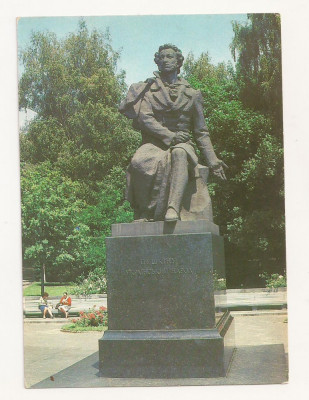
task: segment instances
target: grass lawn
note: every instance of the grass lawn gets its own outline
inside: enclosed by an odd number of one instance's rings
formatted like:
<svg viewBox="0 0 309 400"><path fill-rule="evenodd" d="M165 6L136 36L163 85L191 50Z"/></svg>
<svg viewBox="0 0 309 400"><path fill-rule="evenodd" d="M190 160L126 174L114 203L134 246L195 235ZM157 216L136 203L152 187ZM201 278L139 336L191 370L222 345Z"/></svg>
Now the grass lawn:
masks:
<svg viewBox="0 0 309 400"><path fill-rule="evenodd" d="M106 326L76 326L76 324L72 323L70 323L63 326L62 325L61 331L66 332L78 333L79 332L98 331L104 331L108 329L108 327Z"/></svg>
<svg viewBox="0 0 309 400"><path fill-rule="evenodd" d="M68 292L70 294L72 290L75 286L71 283L63 283L65 284L54 282L56 283L46 283L44 287L44 291L48 293L50 297L57 296L62 296L64 292ZM23 294L25 296L40 296L41 294L41 286L40 282L34 282L34 283L24 289Z"/></svg>

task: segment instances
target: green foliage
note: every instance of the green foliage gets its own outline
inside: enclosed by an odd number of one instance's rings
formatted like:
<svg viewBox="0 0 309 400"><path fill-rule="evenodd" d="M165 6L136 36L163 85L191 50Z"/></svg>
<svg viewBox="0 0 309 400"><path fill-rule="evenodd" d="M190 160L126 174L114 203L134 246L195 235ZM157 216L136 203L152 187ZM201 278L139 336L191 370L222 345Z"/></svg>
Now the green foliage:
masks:
<svg viewBox="0 0 309 400"><path fill-rule="evenodd" d="M127 201L124 201L125 179L125 174L124 170L118 167L114 167L101 183L98 184L98 200L96 204L88 206L81 215L81 220L84 224L88 225L95 234L103 233L106 236L110 234L111 224L121 222L131 222L133 219L133 213Z"/></svg>
<svg viewBox="0 0 309 400"><path fill-rule="evenodd" d="M248 22L244 25L237 22L233 22L234 38L231 45L231 49L235 60L237 60L236 69L237 82L240 87L240 95L242 100L247 106L270 116L274 128L274 132L279 139L282 139L282 77L281 54L281 23L279 14L248 14Z"/></svg>
<svg viewBox="0 0 309 400"><path fill-rule="evenodd" d="M106 293L105 269L106 256L105 237L111 236L111 225L115 223L123 223L133 221L133 212L128 202L124 200L125 178L125 173L119 166L112 169L110 174L106 176L103 182L98 184L98 199L97 203L93 205L89 205L80 213L79 218L81 224L89 227L91 238L88 248L84 263L88 267L84 272L92 271L87 278L87 273L81 274L79 285L81 292L88 293Z"/></svg>
<svg viewBox="0 0 309 400"><path fill-rule="evenodd" d="M86 277L90 271L94 271L87 284L95 284L95 288L90 293L105 292L104 278L105 272L105 237L110 234L111 224L118 222L130 222L133 218L133 214L127 202L123 202L123 191L125 183L125 174L120 168L114 168L104 181L98 185L100 189L98 194L99 200L97 205L87 205L80 192L81 186L79 182L74 182L69 178L63 177L57 169L51 167L49 161L33 166L29 165L23 168L21 181L22 193L22 211L23 245L24 260L28 264L33 266L39 271L43 264L45 264L47 273L47 280L56 279L60 281L75 280L81 277ZM83 283L81 290L86 290L87 283Z"/></svg>
<svg viewBox="0 0 309 400"><path fill-rule="evenodd" d="M20 108L29 108L37 113L36 118L21 132L20 141L22 168L22 190L23 246L24 262L35 267L38 272L45 263L47 279L68 280L84 279L91 271L97 270L105 276L105 236L110 234L110 223L132 221L132 213L127 203L123 204L125 180L124 170L138 145L140 135L130 127L130 123L118 112L117 107L125 91L124 72L117 73L117 62L120 54L111 48L109 32L102 33L94 30L90 33L82 19L77 31L60 40L52 33L33 33L30 46L21 52L20 57L24 66L24 71L19 83Z"/></svg>
<svg viewBox="0 0 309 400"><path fill-rule="evenodd" d="M87 278L83 279L80 284L77 285L73 290L72 294L77 295L78 297L82 296L86 299L88 297L92 294L99 294L106 293L107 282L105 276L105 269L97 268L89 273Z"/></svg>
<svg viewBox="0 0 309 400"><path fill-rule="evenodd" d="M81 326L77 325L74 323L68 323L70 324L65 324L61 329L62 332L66 332L77 333L93 331L100 332L107 330L107 326L101 326L103 325L95 326Z"/></svg>
<svg viewBox="0 0 309 400"><path fill-rule="evenodd" d="M86 205L84 201L78 198L79 184L63 176L56 170L51 168L49 161L35 166L28 165L21 170L22 212L23 252L25 261L40 270L44 263L47 268L47 274L62 282L74 279L72 272L73 264L76 277L83 269L83 252L85 250L84 236L89 227L82 226L81 233L77 231L78 222L76 216Z"/></svg>
<svg viewBox="0 0 309 400"><path fill-rule="evenodd" d="M224 278L219 278L217 274L217 273L214 272L213 274L214 286L214 290L217 291L222 290L226 290L226 279Z"/></svg>
<svg viewBox="0 0 309 400"><path fill-rule="evenodd" d="M85 23L82 19L77 32L69 34L64 40L59 40L54 33L32 33L31 44L28 49L21 52L20 56L25 67L25 71L20 81L20 107L29 108L36 112L43 117L53 117L60 121L66 126L69 117L89 102L94 103L99 102L107 106L115 108L125 88L123 72L116 74L116 68L119 54L110 47L110 38L108 32L104 34L94 29L90 34Z"/></svg>
<svg viewBox="0 0 309 400"><path fill-rule="evenodd" d="M286 279L286 275L280 275L276 273L272 274L269 274L265 272L261 273L263 274L259 274L259 277L265 280L266 284L266 288L271 289L276 289L279 287L286 287L287 285Z"/></svg>
<svg viewBox="0 0 309 400"><path fill-rule="evenodd" d="M205 118L217 154L230 168L226 171L228 182L219 182L210 177L209 190L213 200L214 216L216 222L222 227L221 232L227 237L226 252L228 284L233 284L239 280L250 260L259 260L262 265L269 265L269 259L275 260L284 267L285 248L283 170L283 159L282 136L274 128L280 126L273 121L280 116L268 108L257 107L247 102L242 90L248 87L248 82L240 81L240 70L247 71L248 76L253 73L248 65L248 72L241 56L251 47L241 35L242 43L237 60L236 73L230 65L219 64L217 67L213 65L208 54L203 54L196 60L191 53L184 64L185 76L194 87L203 93ZM270 34L270 30L263 31L257 26L254 17L249 16L250 20L254 19L255 29L260 29L258 34L261 41L261 36L266 36L263 40L267 43L273 43L266 37ZM277 103L281 101L281 92L276 91ZM280 57L276 47L272 53L274 57ZM255 85L264 87L262 82L257 80ZM259 76L265 78L266 71L261 71ZM258 68L263 69L265 64L261 63ZM252 92L252 98L258 96ZM262 95L259 101L264 102ZM233 46L238 42L235 38ZM235 23L237 27L241 30L240 26Z"/></svg>
<svg viewBox="0 0 309 400"><path fill-rule="evenodd" d="M216 66L211 63L211 58L208 52L203 52L199 57L198 62L195 60L193 52L191 51L186 58L185 63L183 66L183 74L186 79L195 79L197 83L204 80L206 77L211 79L218 83L219 83L228 76L233 77L234 72L231 64L220 63Z"/></svg>
<svg viewBox="0 0 309 400"><path fill-rule="evenodd" d="M231 215L233 219L228 227L231 242L236 244L240 248L249 252L251 258L258 258L267 266L269 259L276 260L283 268L285 264L284 185L283 162L282 102L281 40L280 18L279 14L248 14L248 23L244 25L233 23L234 37L231 48L237 62L235 80L240 89L239 97L245 108L257 111L264 119L267 125L260 133L256 141L256 147L253 153L248 153L247 157L242 159L242 163L233 180L238 187L243 187L243 198L245 202L240 202L238 206L234 205ZM247 240L236 239L239 234L244 236Z"/></svg>
<svg viewBox="0 0 309 400"><path fill-rule="evenodd" d="M36 112L37 116L30 124L26 132L21 132L21 161L36 163L49 161L64 174L75 180L90 181L101 181L114 166L125 167L136 148L139 139L138 133L133 130L126 118L118 113L117 108L126 87L124 81L124 73L115 73L119 54L112 49L108 32L104 34L95 30L89 33L85 24L82 20L77 32L71 34L63 40L58 40L53 33L33 33L30 46L19 54L25 69L19 83L20 108L29 108Z"/></svg>

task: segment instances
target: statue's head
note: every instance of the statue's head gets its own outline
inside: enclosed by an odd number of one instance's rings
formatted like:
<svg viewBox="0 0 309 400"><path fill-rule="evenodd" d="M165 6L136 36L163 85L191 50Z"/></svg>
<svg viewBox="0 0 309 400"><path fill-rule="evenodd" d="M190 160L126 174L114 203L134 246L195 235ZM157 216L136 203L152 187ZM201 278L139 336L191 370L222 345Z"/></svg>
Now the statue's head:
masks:
<svg viewBox="0 0 309 400"><path fill-rule="evenodd" d="M158 51L155 53L154 60L158 67L159 71L166 72L172 71L176 69L178 74L180 73L180 69L183 63L184 59L181 50L174 45L170 44L165 44L160 46Z"/></svg>

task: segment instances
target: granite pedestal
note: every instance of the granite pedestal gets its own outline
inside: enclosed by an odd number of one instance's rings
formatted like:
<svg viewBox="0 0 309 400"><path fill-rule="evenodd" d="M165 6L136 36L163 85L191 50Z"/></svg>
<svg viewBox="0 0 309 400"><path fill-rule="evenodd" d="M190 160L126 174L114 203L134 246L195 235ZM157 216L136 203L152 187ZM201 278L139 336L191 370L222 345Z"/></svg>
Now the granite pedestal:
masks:
<svg viewBox="0 0 309 400"><path fill-rule="evenodd" d="M178 221L172 224L162 222L122 224L113 226L112 232L114 236L106 239L107 251L107 264L109 329L99 341L100 372L103 376L116 377L173 378L178 377L207 377L224 376L233 347L232 338L232 317L227 313L216 322L214 296L214 271L219 277L224 275L224 261L223 238L219 236L216 225L202 221ZM229 349L224 352L224 341Z"/></svg>

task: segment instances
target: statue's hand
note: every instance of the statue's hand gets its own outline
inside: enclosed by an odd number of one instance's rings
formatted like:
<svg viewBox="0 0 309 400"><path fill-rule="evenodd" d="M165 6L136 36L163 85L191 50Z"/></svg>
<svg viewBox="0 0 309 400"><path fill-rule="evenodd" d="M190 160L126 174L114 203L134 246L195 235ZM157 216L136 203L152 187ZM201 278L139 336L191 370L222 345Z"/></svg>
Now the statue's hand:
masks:
<svg viewBox="0 0 309 400"><path fill-rule="evenodd" d="M157 78L150 77L152 78L148 78L145 80L145 84L146 83L150 85L154 83L156 79Z"/></svg>
<svg viewBox="0 0 309 400"><path fill-rule="evenodd" d="M173 140L173 144L184 143L190 140L190 134L186 132L178 131L180 132L176 132L176 134Z"/></svg>
<svg viewBox="0 0 309 400"><path fill-rule="evenodd" d="M217 164L211 167L211 169L214 175L218 177L223 180L226 180L226 177L224 172L224 168L228 168L228 167L222 160L218 160Z"/></svg>

